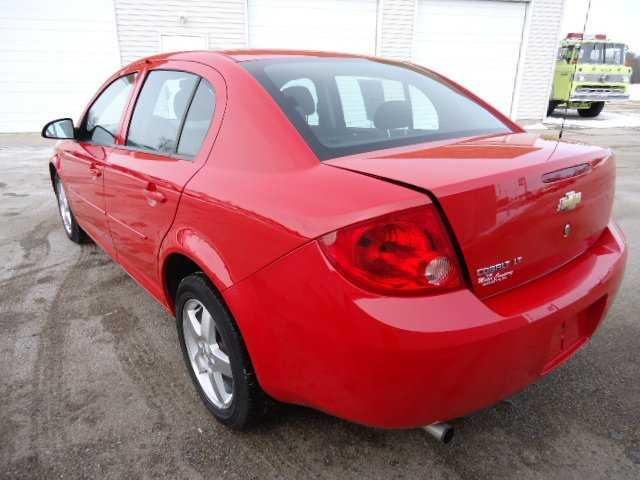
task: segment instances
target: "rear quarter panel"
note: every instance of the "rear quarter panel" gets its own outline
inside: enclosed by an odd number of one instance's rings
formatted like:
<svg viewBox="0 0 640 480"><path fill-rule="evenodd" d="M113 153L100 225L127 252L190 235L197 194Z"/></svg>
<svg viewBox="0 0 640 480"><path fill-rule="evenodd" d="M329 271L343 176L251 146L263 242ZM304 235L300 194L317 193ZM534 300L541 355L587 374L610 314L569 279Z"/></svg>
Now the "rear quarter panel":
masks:
<svg viewBox="0 0 640 480"><path fill-rule="evenodd" d="M164 241L160 254L160 272L169 254L181 252L203 268L219 290L223 290L318 236L357 221L425 203L427 199L420 193L355 173L336 169L322 164L300 136L269 94L239 65L229 62L215 66L225 78L227 85L227 106L220 130L206 164L188 183L180 201L175 220Z"/></svg>

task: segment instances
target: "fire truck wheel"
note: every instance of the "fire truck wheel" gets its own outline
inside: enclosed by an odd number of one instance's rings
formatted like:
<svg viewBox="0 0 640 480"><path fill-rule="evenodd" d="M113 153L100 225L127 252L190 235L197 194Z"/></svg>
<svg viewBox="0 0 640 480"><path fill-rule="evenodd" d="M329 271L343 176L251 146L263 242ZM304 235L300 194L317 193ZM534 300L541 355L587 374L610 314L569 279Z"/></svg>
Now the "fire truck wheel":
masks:
<svg viewBox="0 0 640 480"><path fill-rule="evenodd" d="M592 118L597 116L600 114L604 107L605 102L592 102L589 108L585 109L578 109L578 113L581 117Z"/></svg>

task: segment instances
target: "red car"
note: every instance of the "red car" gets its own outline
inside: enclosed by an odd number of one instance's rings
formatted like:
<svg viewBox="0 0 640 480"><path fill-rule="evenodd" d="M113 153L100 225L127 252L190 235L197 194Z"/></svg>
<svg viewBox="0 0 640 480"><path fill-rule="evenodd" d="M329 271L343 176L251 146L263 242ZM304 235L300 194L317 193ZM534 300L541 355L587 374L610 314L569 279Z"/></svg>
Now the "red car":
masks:
<svg viewBox="0 0 640 480"><path fill-rule="evenodd" d="M380 427L405 428L428 425L469 414L508 397L560 366L591 338L612 303L622 279L627 254L623 235L611 217L616 165L611 151L597 147L544 140L527 132L462 87L433 72L412 64L374 58L313 52L233 51L164 54L138 61L113 74L90 103L77 128L69 118L50 122L43 130L44 137L60 139L49 167L66 233L76 243L92 238L175 317L186 365L204 403L221 423L242 429L259 417L268 398L306 405L354 422Z"/></svg>

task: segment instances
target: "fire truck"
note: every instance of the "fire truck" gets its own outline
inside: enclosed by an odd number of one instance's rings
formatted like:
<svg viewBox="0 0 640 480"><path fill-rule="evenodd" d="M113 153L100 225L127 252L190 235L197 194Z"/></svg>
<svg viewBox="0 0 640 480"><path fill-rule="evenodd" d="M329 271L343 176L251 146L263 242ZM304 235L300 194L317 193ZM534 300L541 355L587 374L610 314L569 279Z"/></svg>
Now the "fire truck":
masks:
<svg viewBox="0 0 640 480"><path fill-rule="evenodd" d="M603 34L588 36L581 33L570 33L561 43L558 53L554 79L547 114L551 115L556 108L562 106L576 109L581 117L596 117L603 109L605 102L629 100L632 69L624 64L627 48L625 44L611 41Z"/></svg>

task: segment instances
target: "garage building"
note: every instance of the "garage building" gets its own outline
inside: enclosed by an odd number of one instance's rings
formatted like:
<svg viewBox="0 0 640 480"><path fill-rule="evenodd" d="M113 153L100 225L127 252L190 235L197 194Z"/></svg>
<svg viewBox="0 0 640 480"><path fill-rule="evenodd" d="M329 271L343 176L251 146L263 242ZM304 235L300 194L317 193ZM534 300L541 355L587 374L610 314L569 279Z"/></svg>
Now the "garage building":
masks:
<svg viewBox="0 0 640 480"><path fill-rule="evenodd" d="M0 23L0 132L37 131L47 120L70 115L77 119L83 107L106 77L121 65L158 52L192 49L283 48L328 50L359 53L413 61L443 73L479 95L515 120L541 120L544 116L551 84L564 0L172 0L160 2L149 0L72 0L52 3L47 0L22 0L5 5Z"/></svg>

